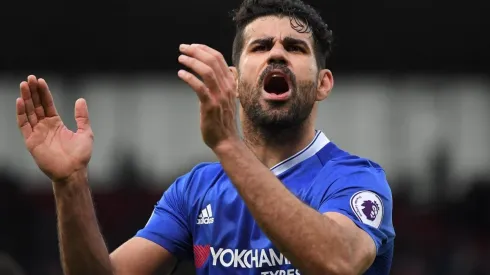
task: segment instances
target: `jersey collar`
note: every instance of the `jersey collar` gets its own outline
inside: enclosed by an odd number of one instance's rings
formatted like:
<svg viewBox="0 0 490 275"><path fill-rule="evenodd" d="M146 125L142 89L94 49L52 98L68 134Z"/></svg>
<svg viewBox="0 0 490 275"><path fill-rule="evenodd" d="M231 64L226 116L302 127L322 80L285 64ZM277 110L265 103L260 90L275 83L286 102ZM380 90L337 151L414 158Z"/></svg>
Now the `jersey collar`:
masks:
<svg viewBox="0 0 490 275"><path fill-rule="evenodd" d="M290 157L273 166L270 170L277 176L285 172L289 169L296 165L317 154L323 147L327 145L330 141L323 132L317 130L314 138L312 142L302 150Z"/></svg>

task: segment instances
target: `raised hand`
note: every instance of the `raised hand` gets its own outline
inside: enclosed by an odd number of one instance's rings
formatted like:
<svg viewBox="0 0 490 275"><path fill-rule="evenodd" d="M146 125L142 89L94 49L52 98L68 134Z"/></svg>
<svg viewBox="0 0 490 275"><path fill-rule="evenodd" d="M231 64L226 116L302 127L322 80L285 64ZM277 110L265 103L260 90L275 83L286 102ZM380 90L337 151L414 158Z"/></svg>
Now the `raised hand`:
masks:
<svg viewBox="0 0 490 275"><path fill-rule="evenodd" d="M199 80L196 76L184 70L178 71L178 76L190 86L196 93L200 100L201 116L201 130L204 142L212 149L224 141L231 140L235 141L239 139L238 129L236 123L236 82L234 77L221 53L205 45L194 44L189 46L184 44L179 47L182 54L179 57L179 62L189 68L200 76L204 81Z"/></svg>
<svg viewBox="0 0 490 275"><path fill-rule="evenodd" d="M28 150L41 170L54 182L62 182L67 180L78 172L85 173L89 161L91 157L93 141L93 134L90 125L86 101L82 99L77 100L75 104L75 118L78 130L74 132L70 130L66 127L58 114L54 104L53 97L45 80L39 79L31 75L27 81L23 81L20 85L20 89L21 97L16 102L17 122Z"/></svg>

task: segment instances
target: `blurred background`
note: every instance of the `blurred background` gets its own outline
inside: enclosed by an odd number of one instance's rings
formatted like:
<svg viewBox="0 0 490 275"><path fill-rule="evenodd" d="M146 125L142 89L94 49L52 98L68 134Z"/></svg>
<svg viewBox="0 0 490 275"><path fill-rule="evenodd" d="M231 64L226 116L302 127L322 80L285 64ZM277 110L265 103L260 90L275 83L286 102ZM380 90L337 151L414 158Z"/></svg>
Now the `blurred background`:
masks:
<svg viewBox="0 0 490 275"><path fill-rule="evenodd" d="M58 110L70 128L74 129L73 108L75 100L81 96L87 99L96 138L90 173L98 217L109 248L114 249L144 226L157 200L174 179L202 161L214 161L215 157L202 141L199 129L198 102L193 92L177 78L178 44L183 43L204 43L222 52L229 62L234 28L229 15L240 4L239 0L185 1L100 1L69 2L67 1L11 1L1 10L0 77L0 275L60 275L54 203L50 183L38 169L25 148L15 122L15 104L19 83L32 73L47 80L54 95ZM319 9L337 37L334 57L329 65L335 76L335 88L328 100L321 103L317 128L323 130L331 140L352 153L373 159L385 168L394 194L394 223L397 234L392 275L462 274L473 275L489 274L490 244L490 143L490 86L489 75L490 47L488 10L474 1L403 1L306 1ZM191 263L181 265L177 274L194 274Z"/></svg>

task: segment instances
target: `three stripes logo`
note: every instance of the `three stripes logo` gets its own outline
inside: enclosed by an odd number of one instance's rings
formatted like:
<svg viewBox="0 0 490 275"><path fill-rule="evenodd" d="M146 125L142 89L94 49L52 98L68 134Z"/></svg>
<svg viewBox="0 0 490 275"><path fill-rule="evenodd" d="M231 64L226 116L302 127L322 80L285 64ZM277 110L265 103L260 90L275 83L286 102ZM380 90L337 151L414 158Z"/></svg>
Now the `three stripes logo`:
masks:
<svg viewBox="0 0 490 275"><path fill-rule="evenodd" d="M201 210L201 212L198 217L197 222L198 225L205 224L211 224L215 221L214 220L212 211L210 203L205 208Z"/></svg>

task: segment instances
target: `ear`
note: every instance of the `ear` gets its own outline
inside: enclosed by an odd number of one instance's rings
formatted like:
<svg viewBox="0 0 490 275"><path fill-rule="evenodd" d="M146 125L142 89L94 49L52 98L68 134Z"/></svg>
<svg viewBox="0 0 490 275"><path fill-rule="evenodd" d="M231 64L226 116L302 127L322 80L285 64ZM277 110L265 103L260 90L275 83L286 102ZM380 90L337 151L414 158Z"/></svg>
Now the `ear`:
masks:
<svg viewBox="0 0 490 275"><path fill-rule="evenodd" d="M238 72L236 68L237 67L230 66L229 69L232 73L234 77L236 84L237 88L238 86ZM236 95L235 95L238 99L239 94L238 96L238 88L236 91Z"/></svg>
<svg viewBox="0 0 490 275"><path fill-rule="evenodd" d="M331 71L327 69L324 69L319 72L318 86L317 89L317 101L321 101L327 98L333 88L334 82L333 76Z"/></svg>

